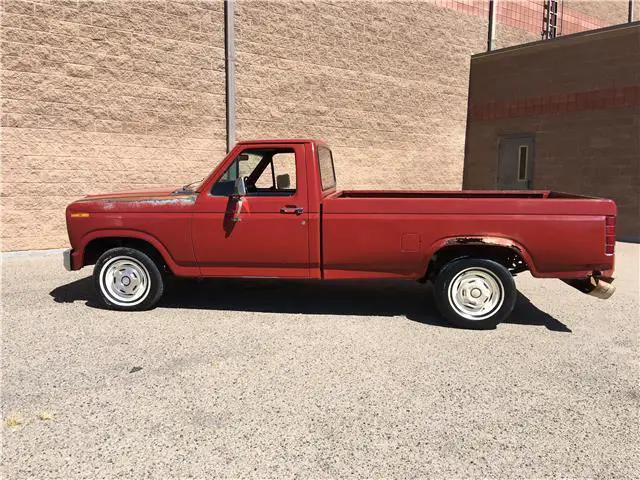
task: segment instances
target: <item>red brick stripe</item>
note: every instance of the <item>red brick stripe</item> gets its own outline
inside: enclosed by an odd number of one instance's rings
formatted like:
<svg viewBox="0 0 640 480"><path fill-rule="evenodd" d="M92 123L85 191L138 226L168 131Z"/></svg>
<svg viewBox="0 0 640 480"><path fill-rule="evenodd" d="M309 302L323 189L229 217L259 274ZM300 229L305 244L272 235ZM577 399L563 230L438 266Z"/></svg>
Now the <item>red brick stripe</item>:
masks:
<svg viewBox="0 0 640 480"><path fill-rule="evenodd" d="M486 120L535 116L587 110L598 110L623 107L640 106L640 85L629 86L561 94L554 94L543 96L504 101L480 103L471 103L471 116L473 120Z"/></svg>

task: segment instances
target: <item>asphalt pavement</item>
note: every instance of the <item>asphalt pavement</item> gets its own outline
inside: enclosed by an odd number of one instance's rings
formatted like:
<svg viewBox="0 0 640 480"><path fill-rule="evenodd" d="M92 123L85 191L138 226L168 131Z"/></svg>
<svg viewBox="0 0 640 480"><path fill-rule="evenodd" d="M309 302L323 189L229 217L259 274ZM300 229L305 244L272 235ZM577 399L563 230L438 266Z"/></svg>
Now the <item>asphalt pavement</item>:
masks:
<svg viewBox="0 0 640 480"><path fill-rule="evenodd" d="M63 270L60 256L4 258L2 266L2 478L285 478L453 478L506 477L640 478L639 367L639 244L617 244L617 293L607 302L587 296L556 280L538 280L525 273L515 279L521 293L515 312L509 320L490 332L455 329L439 318L427 286L398 282L327 283L250 280L174 281L159 307L149 312L125 313L98 309L88 267L76 273Z"/></svg>

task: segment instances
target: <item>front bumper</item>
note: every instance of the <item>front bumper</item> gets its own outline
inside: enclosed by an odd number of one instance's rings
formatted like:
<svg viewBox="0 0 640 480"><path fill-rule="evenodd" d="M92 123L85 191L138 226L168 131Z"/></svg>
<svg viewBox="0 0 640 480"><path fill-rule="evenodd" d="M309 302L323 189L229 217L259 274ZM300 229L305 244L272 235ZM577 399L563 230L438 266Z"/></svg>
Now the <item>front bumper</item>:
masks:
<svg viewBox="0 0 640 480"><path fill-rule="evenodd" d="M68 249L63 252L63 262L64 268L68 271L72 271L72 249Z"/></svg>

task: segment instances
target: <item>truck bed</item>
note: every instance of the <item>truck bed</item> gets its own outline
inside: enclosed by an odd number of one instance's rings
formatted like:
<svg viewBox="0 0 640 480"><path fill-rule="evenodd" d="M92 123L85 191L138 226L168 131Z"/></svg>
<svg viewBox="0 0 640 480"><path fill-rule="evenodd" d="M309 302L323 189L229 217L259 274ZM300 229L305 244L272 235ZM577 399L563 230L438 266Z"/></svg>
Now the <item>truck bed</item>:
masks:
<svg viewBox="0 0 640 480"><path fill-rule="evenodd" d="M418 276L425 274L415 267L423 268L432 254L453 238L490 237L509 239L528 261L532 275L542 277L576 278L585 276L594 270L612 269L612 258L604 253L605 218L616 214L615 203L611 200L547 191L462 191L446 192L342 191L326 196L322 202L322 236L324 271L326 278L340 278L347 275L360 276ZM377 270L371 271L373 265Z"/></svg>
<svg viewBox="0 0 640 480"><path fill-rule="evenodd" d="M550 191L381 191L346 191L334 192L323 200L323 213L347 213L444 214L508 214L545 215L562 213L580 215L615 215L615 205L611 200Z"/></svg>
<svg viewBox="0 0 640 480"><path fill-rule="evenodd" d="M419 198L514 198L545 198L549 195L550 191L524 191L520 190L516 191L476 191L472 190L464 191L381 191L370 190L351 191L338 191L330 198L364 198L373 199L378 198L395 199L410 198L414 199Z"/></svg>
<svg viewBox="0 0 640 480"><path fill-rule="evenodd" d="M409 191L379 190L347 190L343 191L338 191L327 198L338 199L350 198L369 199L383 198L390 199L417 199L421 198L440 199L466 198L479 199L594 199L598 197L593 197L561 192L545 190L505 190L498 191L492 190L471 190L449 191Z"/></svg>

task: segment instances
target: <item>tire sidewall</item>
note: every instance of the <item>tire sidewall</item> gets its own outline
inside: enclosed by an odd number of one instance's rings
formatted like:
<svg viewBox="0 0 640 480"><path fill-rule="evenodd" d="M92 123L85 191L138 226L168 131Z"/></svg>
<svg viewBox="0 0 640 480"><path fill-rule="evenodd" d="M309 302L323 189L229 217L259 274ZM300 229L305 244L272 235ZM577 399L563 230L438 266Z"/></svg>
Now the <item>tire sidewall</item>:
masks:
<svg viewBox="0 0 640 480"><path fill-rule="evenodd" d="M502 265L492 260L484 259L465 258L452 261L445 265L436 277L434 288L434 293L436 304L442 315L455 325L462 328L479 330L484 329L493 329L498 324L506 319L513 311L517 297L517 291L513 277L509 271ZM470 320L460 315L451 304L448 293L451 284L459 272L470 268L481 268L489 271L494 274L502 285L504 299L501 306L490 317L480 320Z"/></svg>
<svg viewBox="0 0 640 480"><path fill-rule="evenodd" d="M124 311L136 311L147 310L154 307L157 303L162 295L164 287L163 277L155 262L146 254L136 249L125 247L118 247L109 250L102 254L95 265L93 275L94 285L103 306L109 309ZM118 257L127 257L132 259L144 266L148 275L148 280L149 284L146 295L142 301L132 305L122 305L114 303L103 291L102 280L102 270L109 262Z"/></svg>

